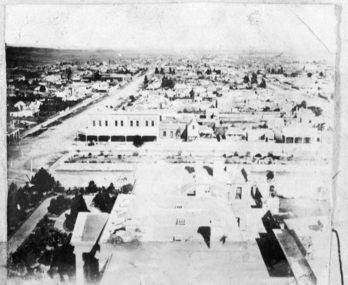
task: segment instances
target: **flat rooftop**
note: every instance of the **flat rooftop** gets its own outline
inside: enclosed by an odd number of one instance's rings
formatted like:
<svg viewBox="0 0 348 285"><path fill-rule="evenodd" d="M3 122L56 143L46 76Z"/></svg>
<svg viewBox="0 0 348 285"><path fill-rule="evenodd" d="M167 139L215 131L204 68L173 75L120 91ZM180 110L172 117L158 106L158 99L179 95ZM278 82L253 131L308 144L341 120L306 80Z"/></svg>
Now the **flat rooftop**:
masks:
<svg viewBox="0 0 348 285"><path fill-rule="evenodd" d="M98 213L94 214L87 212L81 212L78 216L76 221L75 226L71 240L71 243L74 245L81 243L85 243L94 244L99 237L109 217L109 214L103 213Z"/></svg>
<svg viewBox="0 0 348 285"><path fill-rule="evenodd" d="M268 273L256 243L237 243L227 242L224 244L218 242L214 249L208 249L205 244L197 243L141 243L118 246L111 258L109 265L101 281L100 285L114 284L117 278L119 284L127 285L142 284L151 285L160 284L164 285L181 284L193 284L208 285L217 284L221 285L234 284L238 285L243 284L289 284L289 278L278 278L270 277Z"/></svg>
<svg viewBox="0 0 348 285"><path fill-rule="evenodd" d="M117 237L121 237L125 242L130 242L133 240L139 240L142 242L170 242L178 238L185 242L190 241L195 241L204 242L204 237L197 231L201 227L209 227L211 230L210 241L219 241L224 235L228 241L242 242L243 239L234 214L232 210L225 199L207 197L171 196L151 196L151 197L131 195L119 195L112 211L108 222L101 237L101 242L113 242ZM178 225L178 220L182 221Z"/></svg>

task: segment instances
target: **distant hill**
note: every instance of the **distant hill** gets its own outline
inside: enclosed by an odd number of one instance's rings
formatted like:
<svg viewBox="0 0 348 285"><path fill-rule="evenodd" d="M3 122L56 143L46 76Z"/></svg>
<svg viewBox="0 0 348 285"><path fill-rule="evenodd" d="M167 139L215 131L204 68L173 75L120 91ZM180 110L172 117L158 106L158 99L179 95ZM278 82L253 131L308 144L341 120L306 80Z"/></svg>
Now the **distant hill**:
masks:
<svg viewBox="0 0 348 285"><path fill-rule="evenodd" d="M125 51L107 50L99 49L95 50L59 49L42 48L30 47L18 47L6 46L6 62L8 66L15 66L28 64L30 65L34 65L51 64L55 62L66 61L80 61L84 62L89 61L106 61L110 59L118 59L120 58L119 54L122 54L122 58L135 57L139 55L134 52Z"/></svg>

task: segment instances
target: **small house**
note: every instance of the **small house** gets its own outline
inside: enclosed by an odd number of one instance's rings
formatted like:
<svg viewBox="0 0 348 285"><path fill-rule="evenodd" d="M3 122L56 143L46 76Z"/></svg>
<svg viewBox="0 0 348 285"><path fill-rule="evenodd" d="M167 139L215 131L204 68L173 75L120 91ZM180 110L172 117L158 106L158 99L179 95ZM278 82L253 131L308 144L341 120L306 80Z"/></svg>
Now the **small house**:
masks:
<svg viewBox="0 0 348 285"><path fill-rule="evenodd" d="M195 118L194 117L191 121L190 120L186 126L187 141L191 141L195 140L199 138L199 128L200 126Z"/></svg>

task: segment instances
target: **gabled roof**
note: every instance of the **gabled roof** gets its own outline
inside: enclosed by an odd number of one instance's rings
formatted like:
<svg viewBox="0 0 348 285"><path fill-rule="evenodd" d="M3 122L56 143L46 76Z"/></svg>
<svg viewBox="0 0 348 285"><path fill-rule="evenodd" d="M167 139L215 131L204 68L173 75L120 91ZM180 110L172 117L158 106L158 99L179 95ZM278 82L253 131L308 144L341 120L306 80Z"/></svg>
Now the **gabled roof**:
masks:
<svg viewBox="0 0 348 285"><path fill-rule="evenodd" d="M188 126L195 123L197 126L198 124L198 123L196 119L194 118L193 118L187 123L187 127Z"/></svg>

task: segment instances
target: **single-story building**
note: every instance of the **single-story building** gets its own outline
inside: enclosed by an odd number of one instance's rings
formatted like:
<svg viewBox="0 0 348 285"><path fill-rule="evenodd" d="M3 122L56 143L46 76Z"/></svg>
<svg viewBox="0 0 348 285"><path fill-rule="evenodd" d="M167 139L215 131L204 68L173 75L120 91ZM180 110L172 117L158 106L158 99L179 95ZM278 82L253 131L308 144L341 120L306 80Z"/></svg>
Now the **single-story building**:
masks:
<svg viewBox="0 0 348 285"><path fill-rule="evenodd" d="M282 139L283 143L294 143L299 144L314 143L318 143L322 141L322 137L320 132L316 128L294 127L284 127L282 130Z"/></svg>
<svg viewBox="0 0 348 285"><path fill-rule="evenodd" d="M183 132L184 132L186 127L185 124L181 123L160 123L159 126L159 138L162 139L178 139L182 138Z"/></svg>

